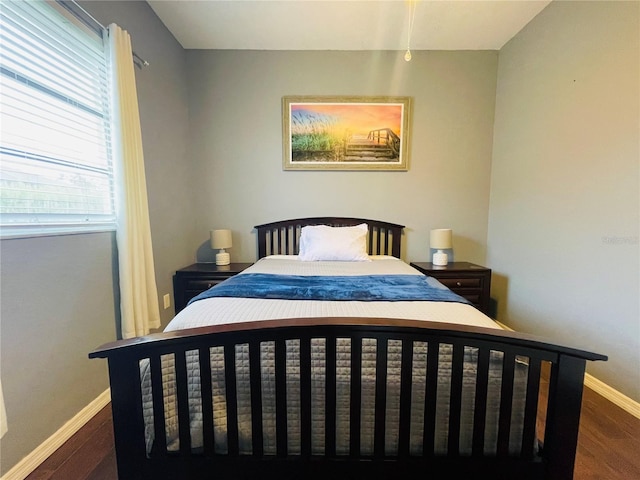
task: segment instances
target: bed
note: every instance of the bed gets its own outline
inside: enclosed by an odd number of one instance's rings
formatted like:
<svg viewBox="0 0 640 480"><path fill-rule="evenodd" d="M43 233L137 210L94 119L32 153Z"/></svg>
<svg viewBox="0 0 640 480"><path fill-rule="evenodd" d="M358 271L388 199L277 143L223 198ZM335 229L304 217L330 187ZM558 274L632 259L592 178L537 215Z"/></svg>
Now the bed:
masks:
<svg viewBox="0 0 640 480"><path fill-rule="evenodd" d="M400 478L408 477L439 478L571 479L573 474L586 360L606 360L605 356L505 330L434 279L427 277L400 260L403 225L356 218L327 217L289 220L256 226L258 260L252 267L196 297L170 323L163 333L109 343L90 353L89 358L108 358L118 475L120 479L221 478Z"/></svg>

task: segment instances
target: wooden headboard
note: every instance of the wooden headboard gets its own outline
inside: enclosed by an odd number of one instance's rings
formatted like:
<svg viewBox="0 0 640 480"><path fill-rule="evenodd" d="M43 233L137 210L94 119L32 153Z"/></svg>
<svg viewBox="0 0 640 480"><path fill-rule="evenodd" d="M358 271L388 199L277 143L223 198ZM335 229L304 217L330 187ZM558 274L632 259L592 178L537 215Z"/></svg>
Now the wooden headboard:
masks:
<svg viewBox="0 0 640 480"><path fill-rule="evenodd" d="M405 226L381 221L357 218L329 217L316 217L280 221L254 226L258 234L258 259L270 255L280 254L287 255L295 255L299 253L299 243L301 228L310 225L351 226L367 223L369 229L367 246L369 255L390 255L400 258L401 250L401 236Z"/></svg>

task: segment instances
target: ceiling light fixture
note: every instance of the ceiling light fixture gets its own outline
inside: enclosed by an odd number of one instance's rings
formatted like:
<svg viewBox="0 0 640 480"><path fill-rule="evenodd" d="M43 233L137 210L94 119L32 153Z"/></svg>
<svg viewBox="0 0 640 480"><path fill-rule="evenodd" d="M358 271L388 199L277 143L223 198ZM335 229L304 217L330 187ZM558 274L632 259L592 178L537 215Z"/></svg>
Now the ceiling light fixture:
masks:
<svg viewBox="0 0 640 480"><path fill-rule="evenodd" d="M413 27L415 16L416 4L416 0L407 0L409 7L408 31L407 36L407 48L406 52L404 56L404 60L408 62L412 59L412 55L410 49L410 44Z"/></svg>

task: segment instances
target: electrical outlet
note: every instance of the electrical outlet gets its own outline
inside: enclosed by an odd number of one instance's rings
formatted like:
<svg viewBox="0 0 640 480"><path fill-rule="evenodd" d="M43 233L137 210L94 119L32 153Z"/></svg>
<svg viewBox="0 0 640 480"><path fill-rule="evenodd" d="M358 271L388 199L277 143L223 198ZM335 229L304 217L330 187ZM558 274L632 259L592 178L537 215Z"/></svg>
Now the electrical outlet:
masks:
<svg viewBox="0 0 640 480"><path fill-rule="evenodd" d="M168 309L171 305L171 303L170 294L166 294L163 296L164 308L164 309Z"/></svg>

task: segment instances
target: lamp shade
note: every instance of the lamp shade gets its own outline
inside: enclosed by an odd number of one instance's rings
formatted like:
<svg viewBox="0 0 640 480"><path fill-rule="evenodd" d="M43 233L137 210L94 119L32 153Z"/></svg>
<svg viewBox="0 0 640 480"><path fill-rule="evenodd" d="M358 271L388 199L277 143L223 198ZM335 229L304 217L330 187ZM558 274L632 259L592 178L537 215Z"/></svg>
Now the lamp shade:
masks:
<svg viewBox="0 0 640 480"><path fill-rule="evenodd" d="M434 249L452 249L452 229L435 229L430 231L430 247Z"/></svg>
<svg viewBox="0 0 640 480"><path fill-rule="evenodd" d="M219 230L213 230L210 232L211 244L212 249L224 249L232 247L232 234L231 230L225 229L221 229Z"/></svg>

